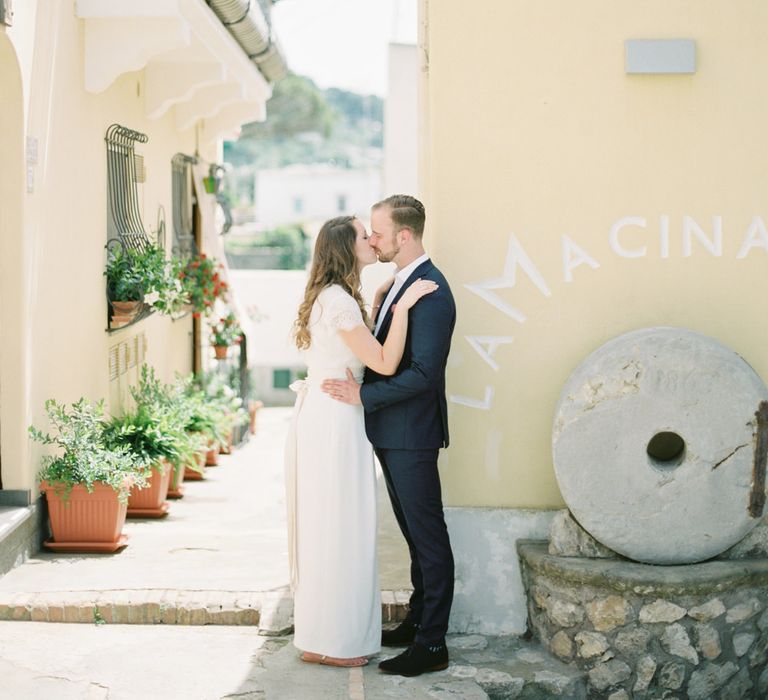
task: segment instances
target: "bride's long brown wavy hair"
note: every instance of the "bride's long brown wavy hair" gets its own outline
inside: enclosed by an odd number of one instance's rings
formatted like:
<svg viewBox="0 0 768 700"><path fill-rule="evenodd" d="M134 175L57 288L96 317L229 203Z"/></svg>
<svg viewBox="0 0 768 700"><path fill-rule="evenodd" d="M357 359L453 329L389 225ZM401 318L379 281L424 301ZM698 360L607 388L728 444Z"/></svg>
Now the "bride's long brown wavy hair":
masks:
<svg viewBox="0 0 768 700"><path fill-rule="evenodd" d="M311 335L309 329L309 319L314 302L321 291L329 285L338 284L357 301L367 325L369 320L360 291L360 275L355 248L357 232L353 224L355 216L342 216L331 219L324 223L318 235L315 246L313 259L303 301L299 307L298 316L294 324L294 335L297 347L302 350L310 347Z"/></svg>

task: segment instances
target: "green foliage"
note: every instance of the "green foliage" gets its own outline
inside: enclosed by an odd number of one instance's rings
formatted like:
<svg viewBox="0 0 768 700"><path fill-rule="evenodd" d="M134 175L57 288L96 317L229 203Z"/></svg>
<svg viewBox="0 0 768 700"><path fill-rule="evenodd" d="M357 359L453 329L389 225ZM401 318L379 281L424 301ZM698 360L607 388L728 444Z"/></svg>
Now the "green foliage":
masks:
<svg viewBox="0 0 768 700"><path fill-rule="evenodd" d="M227 315L219 319L212 327L211 339L211 344L215 346L228 346L242 342L243 331L238 322L233 312L229 312Z"/></svg>
<svg viewBox="0 0 768 700"><path fill-rule="evenodd" d="M274 251L278 253L277 263L273 263L275 269L304 269L309 261L310 257L310 250L309 239L300 225L284 225L276 228L264 231L252 236L230 236L225 241L225 252L230 256L248 256L266 250Z"/></svg>
<svg viewBox="0 0 768 700"><path fill-rule="evenodd" d="M381 149L383 144L383 100L375 95L362 95L334 88L320 91L309 78L293 75L278 83L267 106L267 121L244 125L239 141L224 143L224 160L235 165L248 165L255 169L276 168L298 163L331 163L344 167L370 166L370 149ZM238 189L238 201L250 200L252 189L250 193Z"/></svg>
<svg viewBox="0 0 768 700"><path fill-rule="evenodd" d="M179 312L189 301L189 291L183 287L181 276L182 264L177 258L166 259L164 250L154 245L149 245L145 251L134 251L117 245L109 251L106 271L108 298L114 301L143 301L163 313L169 315Z"/></svg>
<svg viewBox="0 0 768 700"><path fill-rule="evenodd" d="M196 433L188 432L188 426L191 421L191 410L185 396L186 386L191 380L178 380L175 385L168 385L159 380L153 368L145 364L141 369L139 385L131 388L131 395L137 407L137 412L142 411L158 417L158 428L163 431L166 444L174 451L164 456L173 465L177 475L181 475L186 466L196 471L200 470L195 456L205 445L207 440Z"/></svg>
<svg viewBox="0 0 768 700"><path fill-rule="evenodd" d="M147 463L155 463L164 458L172 462L177 461L179 456L172 416L159 410L155 407L142 404L134 411L112 419L105 427L105 439L107 446L114 448L125 446L138 457Z"/></svg>
<svg viewBox="0 0 768 700"><path fill-rule="evenodd" d="M256 122L245 125L243 132L244 138L261 140L284 137L292 137L303 132L315 132L327 137L330 134L337 116L329 106L321 90L308 78L292 74L280 81L274 86L272 95L267 104L269 118L264 122Z"/></svg>
<svg viewBox="0 0 768 700"><path fill-rule="evenodd" d="M95 482L102 482L110 486L117 492L121 502L126 502L132 485L146 487L150 468L148 462L125 446L108 446L105 439L103 418L104 414L103 401L93 404L82 398L68 408L52 399L45 402L45 410L53 430L50 435L30 425L28 430L33 439L45 445L53 446L58 454L44 456L38 476L39 480L64 485L63 497L67 498L74 484L82 484L89 492L93 492Z"/></svg>

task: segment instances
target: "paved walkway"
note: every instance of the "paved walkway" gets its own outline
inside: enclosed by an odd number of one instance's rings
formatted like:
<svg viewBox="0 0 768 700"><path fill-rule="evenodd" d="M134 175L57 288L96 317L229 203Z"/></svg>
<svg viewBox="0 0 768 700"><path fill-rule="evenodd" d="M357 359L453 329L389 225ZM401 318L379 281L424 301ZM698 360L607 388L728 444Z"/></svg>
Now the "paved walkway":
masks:
<svg viewBox="0 0 768 700"><path fill-rule="evenodd" d="M0 579L0 632L0 699L218 700L225 698L281 700L380 700L386 698L454 700L458 699L583 697L580 675L521 638L450 637L451 665L447 671L410 680L378 673L375 663L389 653L374 657L365 669L339 669L301 663L290 637L292 603L289 596L282 468L282 450L290 409L265 409L260 413L258 435L231 456L222 456L220 467L209 468L204 482L185 482L185 498L174 502L165 520L129 520L124 530L130 535L129 546L114 555L66 555L43 552ZM408 581L407 555L380 481L380 554L385 617L396 618L404 606Z"/></svg>
<svg viewBox="0 0 768 700"><path fill-rule="evenodd" d="M0 619L93 621L95 605L106 622L221 624L255 624L263 603L275 605L288 596L287 546L282 462L283 446L291 409L275 408L261 411L257 435L230 456L220 456L220 466L207 468L205 481L184 482L185 498L171 502L170 514L163 520L128 520L123 531L131 537L125 550L112 555L57 554L44 551L0 579ZM379 499L381 580L385 603L395 606L394 592L409 587L407 552L391 511L382 482ZM402 604L407 598L403 592L396 597Z"/></svg>

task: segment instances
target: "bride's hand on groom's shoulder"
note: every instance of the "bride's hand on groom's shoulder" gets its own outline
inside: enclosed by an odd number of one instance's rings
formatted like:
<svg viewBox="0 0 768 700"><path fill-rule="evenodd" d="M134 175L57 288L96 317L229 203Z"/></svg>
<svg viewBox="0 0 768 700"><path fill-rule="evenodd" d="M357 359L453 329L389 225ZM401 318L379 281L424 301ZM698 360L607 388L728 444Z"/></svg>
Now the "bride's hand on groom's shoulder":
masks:
<svg viewBox="0 0 768 700"><path fill-rule="evenodd" d="M374 295L374 308L380 307L387 295L395 280L395 276L393 275L387 278L377 289Z"/></svg>
<svg viewBox="0 0 768 700"><path fill-rule="evenodd" d="M410 285L400 299L397 306L406 309L412 308L422 297L432 293L437 290L439 285L433 281L429 280L423 280L419 278Z"/></svg>

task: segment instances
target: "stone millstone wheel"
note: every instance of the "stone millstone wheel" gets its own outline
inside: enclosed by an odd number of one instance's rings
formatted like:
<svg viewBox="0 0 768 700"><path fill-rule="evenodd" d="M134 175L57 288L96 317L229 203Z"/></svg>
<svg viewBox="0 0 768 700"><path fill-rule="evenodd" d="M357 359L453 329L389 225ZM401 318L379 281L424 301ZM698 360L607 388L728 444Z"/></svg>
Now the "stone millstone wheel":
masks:
<svg viewBox="0 0 768 700"><path fill-rule="evenodd" d="M758 403L768 399L768 389L752 368L737 354L713 339L685 329L661 327L630 332L610 341L591 354L570 376L562 391L555 415L552 440L556 476L564 499L577 521L598 541L632 560L657 564L678 564L702 561L719 554L742 539L761 519L749 517L748 509L752 476Z"/></svg>

